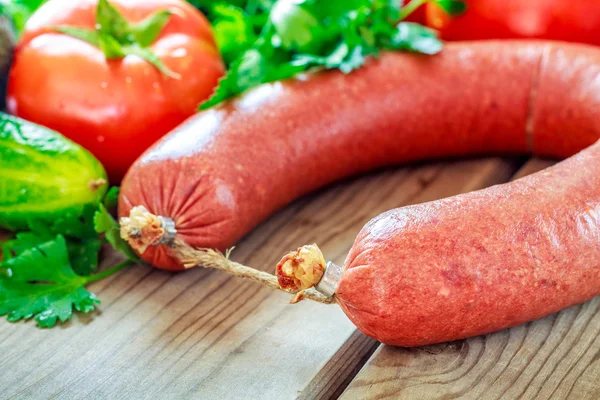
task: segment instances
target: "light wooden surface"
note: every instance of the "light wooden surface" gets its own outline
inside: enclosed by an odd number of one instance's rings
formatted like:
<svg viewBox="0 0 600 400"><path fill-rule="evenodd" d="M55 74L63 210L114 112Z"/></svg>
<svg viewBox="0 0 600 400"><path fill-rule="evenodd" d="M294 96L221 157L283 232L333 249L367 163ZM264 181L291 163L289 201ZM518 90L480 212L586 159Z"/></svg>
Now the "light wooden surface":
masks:
<svg viewBox="0 0 600 400"><path fill-rule="evenodd" d="M596 376L600 373L600 338L600 303L596 300L533 323L497 333L460 342L409 350L382 346L357 331L337 306L306 303L288 305L289 296L216 272L198 269L172 275L140 265L90 287L102 300L101 311L91 317L81 317L59 329L39 330L31 322L14 324L0 321L0 399L255 399L336 398L353 399L398 398L515 398L521 395L531 398L600 398ZM526 160L515 158L491 158L474 160L432 163L381 171L338 184L294 203L261 225L236 248L233 259L271 271L282 254L305 243L318 242L328 258L341 264L358 231L371 217L394 207L436 199L510 180ZM521 173L531 172L548 164L540 161L527 162Z"/></svg>

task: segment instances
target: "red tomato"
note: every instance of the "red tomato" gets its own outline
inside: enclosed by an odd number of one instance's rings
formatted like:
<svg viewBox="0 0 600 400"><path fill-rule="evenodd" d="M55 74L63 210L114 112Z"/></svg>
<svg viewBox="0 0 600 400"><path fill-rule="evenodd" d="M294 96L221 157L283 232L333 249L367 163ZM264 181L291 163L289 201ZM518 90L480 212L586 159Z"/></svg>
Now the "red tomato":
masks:
<svg viewBox="0 0 600 400"><path fill-rule="evenodd" d="M449 40L460 40L506 38L539 38L596 44L600 44L600 1L596 0L466 0L468 8L465 14L451 19L436 4L428 3L426 10L426 21L429 26L440 30L443 38Z"/></svg>
<svg viewBox="0 0 600 400"><path fill-rule="evenodd" d="M150 47L168 68L181 75L180 79L169 78L148 62L135 56L108 61L100 49L81 40L53 31L50 27L68 25L90 29L94 28L97 0L51 0L38 10L28 23L24 34L18 45L9 78L8 108L11 113L56 130L90 150L105 166L112 182L118 183L134 160L149 146L196 111L198 105L209 96L224 72L224 66L214 41L209 23L201 13L183 0L113 0L109 2L130 22L137 22L157 11L166 9L172 12L169 21L155 41Z"/></svg>

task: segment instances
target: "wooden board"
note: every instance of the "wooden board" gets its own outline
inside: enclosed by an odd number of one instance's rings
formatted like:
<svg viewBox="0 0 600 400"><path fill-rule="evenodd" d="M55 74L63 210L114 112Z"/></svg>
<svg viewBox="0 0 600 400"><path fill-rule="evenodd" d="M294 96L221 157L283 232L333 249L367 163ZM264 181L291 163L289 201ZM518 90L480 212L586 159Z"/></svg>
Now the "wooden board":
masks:
<svg viewBox="0 0 600 400"><path fill-rule="evenodd" d="M493 389L492 396L528 393L557 396L583 396L596 393L594 375L598 372L596 331L600 329L595 301L534 323L492 335L429 348L406 350L382 346L357 331L337 307L306 302L289 306L289 296L213 271L197 269L174 275L139 265L89 287L104 301L98 314L88 317L80 317L62 327L50 330L36 329L32 323L0 323L0 399L46 398L169 399L291 399L336 398L343 392L343 399L392 397L427 398L455 396L462 393L475 398ZM341 264L358 231L369 219L386 210L403 205L427 201L507 181L517 172L524 160L492 158L457 162L442 162L386 170L344 182L293 203L260 226L236 248L233 259L270 271L284 252L310 242L318 242L328 258Z"/></svg>

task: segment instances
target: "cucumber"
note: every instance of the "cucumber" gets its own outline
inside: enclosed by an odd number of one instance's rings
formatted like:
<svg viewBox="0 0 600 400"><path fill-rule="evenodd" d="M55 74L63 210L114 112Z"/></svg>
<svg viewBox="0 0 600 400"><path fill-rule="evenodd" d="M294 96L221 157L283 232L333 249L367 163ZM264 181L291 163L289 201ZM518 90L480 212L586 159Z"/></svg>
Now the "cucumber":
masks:
<svg viewBox="0 0 600 400"><path fill-rule="evenodd" d="M5 105L7 80L13 52L15 40L14 35L12 32L10 21L5 16L0 16L0 110L4 109Z"/></svg>
<svg viewBox="0 0 600 400"><path fill-rule="evenodd" d="M55 233L77 236L84 229L90 230L90 222L85 220L85 215L97 207L107 190L108 185L106 172L100 162L89 152L56 132L10 115L0 112L0 227L13 231L28 230L41 225ZM88 226L82 226L86 221Z"/></svg>

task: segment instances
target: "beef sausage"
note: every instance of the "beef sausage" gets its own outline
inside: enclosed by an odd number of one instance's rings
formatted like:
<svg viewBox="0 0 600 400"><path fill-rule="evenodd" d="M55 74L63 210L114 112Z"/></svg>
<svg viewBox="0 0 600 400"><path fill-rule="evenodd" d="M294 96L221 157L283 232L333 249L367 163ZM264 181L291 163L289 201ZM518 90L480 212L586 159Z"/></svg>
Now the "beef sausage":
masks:
<svg viewBox="0 0 600 400"><path fill-rule="evenodd" d="M127 173L122 185L119 207L120 217L129 217L133 207L143 206L153 215L165 217L173 222L173 236L193 247L226 249L276 210L300 196L337 180L379 167L427 159L492 154L535 154L567 158L600 138L600 49L589 46L555 42L499 41L448 44L438 56L388 52L348 76L336 71L321 72L261 86L234 100L195 115L141 156ZM145 260L161 268L177 270L183 265L152 232L138 229L126 236ZM471 195L465 206L479 197ZM498 199L504 189L498 187Z"/></svg>
<svg viewBox="0 0 600 400"><path fill-rule="evenodd" d="M590 299L600 293L600 142L582 152L546 170L509 183L445 199L392 210L372 219L360 232L348 256L336 295L337 300L351 320L365 333L387 344L403 346L417 346L459 339L495 331L536 319Z"/></svg>

